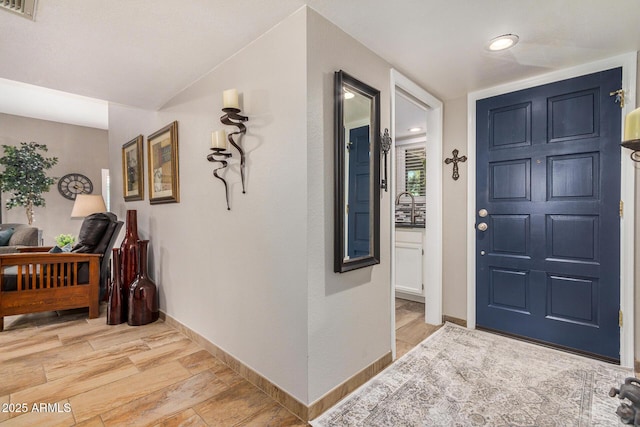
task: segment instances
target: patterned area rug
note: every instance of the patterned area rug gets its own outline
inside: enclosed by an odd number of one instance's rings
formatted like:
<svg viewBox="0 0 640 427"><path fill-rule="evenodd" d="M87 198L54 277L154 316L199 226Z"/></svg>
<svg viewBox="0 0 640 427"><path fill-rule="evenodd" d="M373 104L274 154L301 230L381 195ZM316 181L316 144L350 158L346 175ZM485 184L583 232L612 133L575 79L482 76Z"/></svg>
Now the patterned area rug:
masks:
<svg viewBox="0 0 640 427"><path fill-rule="evenodd" d="M619 387L626 377L634 375L631 370L563 352L476 330L471 330L448 323L396 362L311 423L313 427L330 426L529 426L622 426L615 412L620 400L607 396L611 386Z"/></svg>

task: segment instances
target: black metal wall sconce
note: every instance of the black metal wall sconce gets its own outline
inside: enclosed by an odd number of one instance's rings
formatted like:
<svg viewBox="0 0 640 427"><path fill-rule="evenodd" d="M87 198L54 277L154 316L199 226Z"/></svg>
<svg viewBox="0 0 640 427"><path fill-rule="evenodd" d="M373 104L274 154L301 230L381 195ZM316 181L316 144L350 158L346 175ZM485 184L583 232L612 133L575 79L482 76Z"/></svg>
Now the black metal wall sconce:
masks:
<svg viewBox="0 0 640 427"><path fill-rule="evenodd" d="M388 192L387 163L387 155L391 147L392 140L390 136L388 128L385 128L383 135L381 137L381 152L384 157L384 176L381 181L381 188Z"/></svg>
<svg viewBox="0 0 640 427"><path fill-rule="evenodd" d="M221 163L220 167L214 169L213 174L216 178L220 179L224 184L227 207L230 211L228 185L224 178L218 175L218 171L227 167L228 165L227 159L232 157L232 153L226 151L228 147L227 140L240 153L240 169L242 188L242 194L246 193L245 186L245 154L240 142L240 138L246 133L246 126L242 123L248 121L248 117L241 115L240 113L238 93L236 89L230 89L223 92L223 106L222 110L225 114L219 118L222 124L238 127L238 130L227 135L225 130L218 130L212 134L212 153L207 156L207 161ZM237 141L232 137L237 134Z"/></svg>
<svg viewBox="0 0 640 427"><path fill-rule="evenodd" d="M240 144L240 137L246 133L246 126L242 123L248 121L248 117L239 114L241 110L239 107L238 94L236 89L231 89L223 91L223 107L222 111L226 113L219 119L224 125L236 126L238 130L229 134L228 137L229 142L240 152L240 169L242 185L242 192L246 194L245 187L245 154ZM234 141L233 135L238 135L238 142Z"/></svg>
<svg viewBox="0 0 640 427"><path fill-rule="evenodd" d="M227 167L228 165L227 159L232 157L232 153L226 151L227 147L226 138L227 138L225 130L219 130L212 133L212 143L211 152L207 157L207 161L221 163L221 166L213 170L214 177L222 181L224 185L227 206L227 210L230 210L228 186L226 180L218 174L218 171Z"/></svg>
<svg viewBox="0 0 640 427"><path fill-rule="evenodd" d="M621 144L624 147L633 151L630 156L633 161L640 162L640 108L638 108L626 115L623 140Z"/></svg>

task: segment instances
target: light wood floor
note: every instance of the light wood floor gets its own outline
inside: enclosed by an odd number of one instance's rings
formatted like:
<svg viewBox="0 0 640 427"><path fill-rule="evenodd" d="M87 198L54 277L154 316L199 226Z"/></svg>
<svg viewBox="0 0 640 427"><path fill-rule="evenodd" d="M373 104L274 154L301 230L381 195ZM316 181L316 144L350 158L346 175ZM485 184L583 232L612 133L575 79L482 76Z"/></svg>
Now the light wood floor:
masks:
<svg viewBox="0 0 640 427"><path fill-rule="evenodd" d="M0 334L0 425L5 426L272 426L305 426L303 422L275 401L183 335L161 321L140 327L131 327L127 325L107 326L103 312L101 318L88 320L86 311L75 311L59 315L54 312L5 318L5 331Z"/></svg>
<svg viewBox="0 0 640 427"><path fill-rule="evenodd" d="M434 326L424 323L425 304L398 298L397 298L395 299L396 310L396 358L399 358L407 352L416 346L426 338L438 330L440 326Z"/></svg>
<svg viewBox="0 0 640 427"><path fill-rule="evenodd" d="M227 366L177 331L161 321L140 327L131 327L125 324L114 326L105 325L104 305L99 319L87 319L87 312L83 310L5 317L5 331L0 333L0 426L282 426L306 426L303 422L260 390L245 380ZM396 299L396 316L397 357L401 356L438 329L424 323L424 305L406 300Z"/></svg>

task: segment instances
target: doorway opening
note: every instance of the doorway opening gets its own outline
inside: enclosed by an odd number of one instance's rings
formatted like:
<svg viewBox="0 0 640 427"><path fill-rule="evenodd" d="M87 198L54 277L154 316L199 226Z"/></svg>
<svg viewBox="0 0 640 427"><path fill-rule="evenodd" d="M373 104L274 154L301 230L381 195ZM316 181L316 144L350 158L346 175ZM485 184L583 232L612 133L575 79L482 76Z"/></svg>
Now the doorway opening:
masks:
<svg viewBox="0 0 640 427"><path fill-rule="evenodd" d="M410 344L423 335L428 336L432 331L428 325L440 325L442 321L442 145L443 108L442 102L395 70L391 70L391 134L393 142L389 158L390 175L388 187L392 197L390 216L393 222L391 226L391 338L392 356L396 358L396 320L398 317L398 337L404 337L405 344ZM407 349L404 345L399 353L403 354ZM399 329L409 326L404 332ZM423 312L416 315L416 310ZM396 306L399 312L396 317Z"/></svg>
<svg viewBox="0 0 640 427"><path fill-rule="evenodd" d="M620 217L620 274L620 319L625 318L620 327L620 365L627 367L633 367L634 343L634 311L633 298L634 254L634 201L635 193L634 166L628 156L624 152L621 158L620 189L620 198L625 211ZM473 159L477 158L476 145L476 101L481 99L513 92L577 77L622 66L622 88L628 93L636 93L636 66L637 56L634 52L604 60L527 79L498 86L469 94L467 99L468 103L468 155ZM469 163L467 230L468 236L467 259L467 324L469 328L475 328L477 319L476 304L476 275L477 265L476 254L479 250L476 243L476 231L474 227L477 219L477 209L482 209L476 205L476 165L474 160ZM633 96L620 112L622 118L635 107Z"/></svg>

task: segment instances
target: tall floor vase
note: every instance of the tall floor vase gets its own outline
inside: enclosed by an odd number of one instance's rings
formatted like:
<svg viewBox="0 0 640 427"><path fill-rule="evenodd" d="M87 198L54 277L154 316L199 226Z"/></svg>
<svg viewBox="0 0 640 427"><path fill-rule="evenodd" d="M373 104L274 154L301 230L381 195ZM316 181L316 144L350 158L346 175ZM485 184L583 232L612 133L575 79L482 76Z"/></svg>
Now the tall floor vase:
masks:
<svg viewBox="0 0 640 427"><path fill-rule="evenodd" d="M123 323L126 319L126 314L123 310L123 299L120 262L119 255L120 250L117 248L113 248L112 251L113 273L112 282L108 298L107 313L107 325L115 325Z"/></svg>
<svg viewBox="0 0 640 427"><path fill-rule="evenodd" d="M128 311L128 298L130 286L137 274L138 268L138 242L139 238L137 230L137 210L127 210L126 227L125 236L120 247L121 279L122 280L123 310L124 319L126 319Z"/></svg>
<svg viewBox="0 0 640 427"><path fill-rule="evenodd" d="M138 273L135 279L131 284L128 295L128 324L132 326L139 326L154 322L159 319L158 297L157 288L154 282L149 278L147 268L147 253L149 240L138 240L139 254Z"/></svg>

